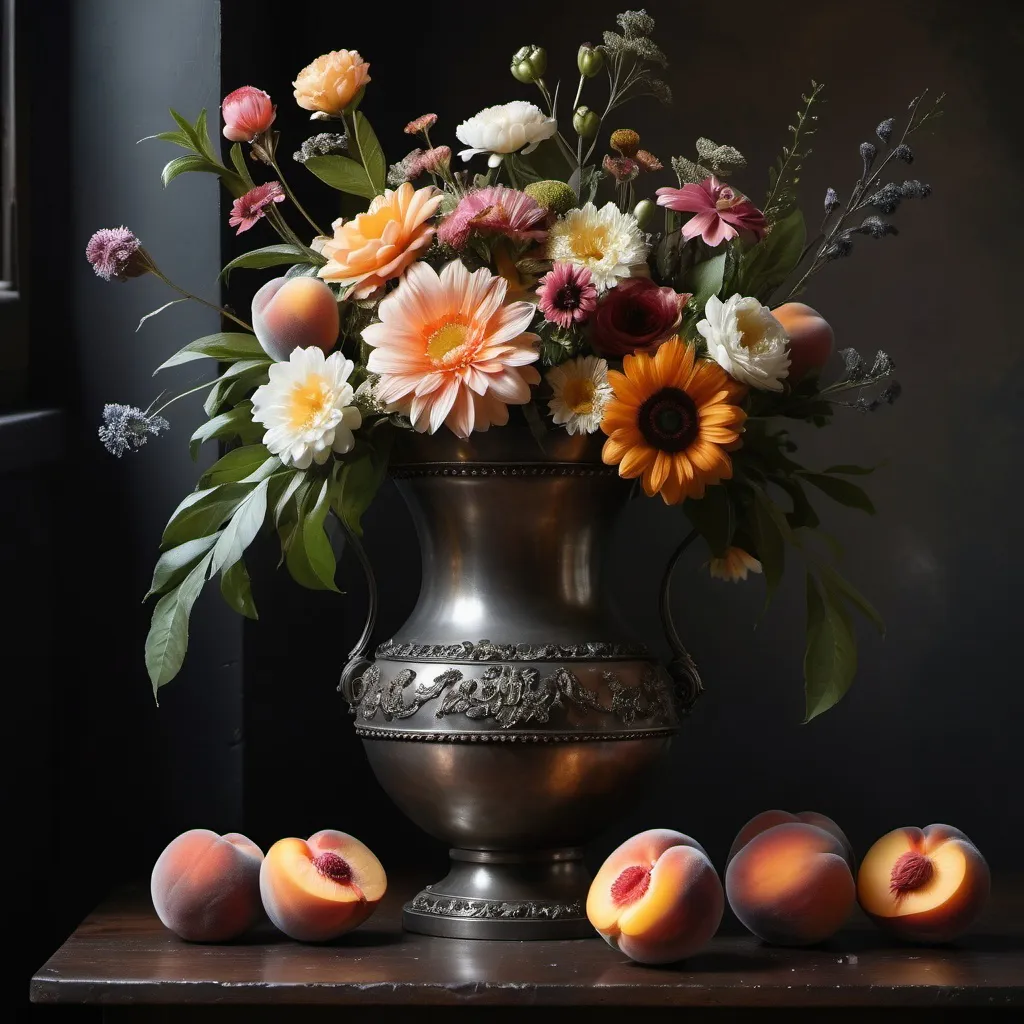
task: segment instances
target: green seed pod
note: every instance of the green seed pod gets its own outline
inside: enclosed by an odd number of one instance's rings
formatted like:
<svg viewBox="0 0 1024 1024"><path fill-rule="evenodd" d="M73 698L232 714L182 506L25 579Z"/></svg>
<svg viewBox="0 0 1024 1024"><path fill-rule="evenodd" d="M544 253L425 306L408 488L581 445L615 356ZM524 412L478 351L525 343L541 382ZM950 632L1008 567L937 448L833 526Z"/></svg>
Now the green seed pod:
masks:
<svg viewBox="0 0 1024 1024"><path fill-rule="evenodd" d="M518 81L524 84L532 84L542 77L547 67L547 57L546 52L542 47L535 45L528 45L520 48L513 56L510 69L513 76Z"/></svg>
<svg viewBox="0 0 1024 1024"><path fill-rule="evenodd" d="M655 203L649 199L644 199L635 206L633 213L640 227L644 228L650 221L657 208Z"/></svg>
<svg viewBox="0 0 1024 1024"><path fill-rule="evenodd" d="M599 115L585 106L579 106L573 116L573 128L581 138L593 138L600 129L601 119Z"/></svg>
<svg viewBox="0 0 1024 1024"><path fill-rule="evenodd" d="M604 68L604 55L602 51L588 43L584 43L579 49L577 62L579 71L582 76L589 78L595 77Z"/></svg>

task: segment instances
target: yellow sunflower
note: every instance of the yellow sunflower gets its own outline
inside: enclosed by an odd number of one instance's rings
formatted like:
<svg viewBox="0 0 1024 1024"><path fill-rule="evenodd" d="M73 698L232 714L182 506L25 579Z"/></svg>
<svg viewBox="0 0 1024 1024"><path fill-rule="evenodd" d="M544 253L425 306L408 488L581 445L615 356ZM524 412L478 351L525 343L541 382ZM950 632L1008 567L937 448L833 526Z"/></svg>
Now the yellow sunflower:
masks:
<svg viewBox="0 0 1024 1024"><path fill-rule="evenodd" d="M703 498L706 486L732 477L732 462L726 450L737 447L746 414L736 403L745 392L716 363L696 359L694 347L675 338L661 345L653 357L642 353L625 356L622 372L610 371L607 377L614 390L600 427L608 436L601 456L607 465L618 465L620 476L631 479L642 475L643 488L649 497L659 493L667 504L676 504L688 497Z"/></svg>

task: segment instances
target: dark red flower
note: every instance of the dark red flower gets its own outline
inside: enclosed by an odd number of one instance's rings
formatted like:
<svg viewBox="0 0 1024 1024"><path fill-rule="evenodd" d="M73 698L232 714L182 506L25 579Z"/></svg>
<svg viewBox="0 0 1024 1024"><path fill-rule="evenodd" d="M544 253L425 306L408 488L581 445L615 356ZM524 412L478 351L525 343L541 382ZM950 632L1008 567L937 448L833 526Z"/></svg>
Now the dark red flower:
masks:
<svg viewBox="0 0 1024 1024"><path fill-rule="evenodd" d="M610 358L620 358L628 354L640 351L650 352L674 334L680 323L683 308L690 295L677 293L670 287L661 287L648 278L639 277L627 279L609 291L598 305L593 318L592 344L597 353Z"/></svg>

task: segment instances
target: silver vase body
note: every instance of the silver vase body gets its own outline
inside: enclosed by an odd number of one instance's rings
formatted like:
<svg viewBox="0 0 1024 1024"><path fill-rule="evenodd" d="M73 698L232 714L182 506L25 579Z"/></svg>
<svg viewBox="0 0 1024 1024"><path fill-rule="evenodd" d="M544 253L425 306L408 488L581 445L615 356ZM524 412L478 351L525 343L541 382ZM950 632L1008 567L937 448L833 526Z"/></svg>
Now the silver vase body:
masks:
<svg viewBox="0 0 1024 1024"><path fill-rule="evenodd" d="M667 751L686 707L700 688L695 671L670 674L634 639L603 598L602 567L613 523L629 495L629 484L600 462L600 438L551 432L539 440L517 409L509 426L461 441L451 436L405 438L392 460L392 472L412 514L422 554L422 582L418 602L402 629L377 648L375 660L354 658L342 684L374 773L387 794L414 823L451 847L451 872L405 905L404 925L412 931L471 938L543 938L593 935L584 913L588 879L580 848L635 803L644 781Z"/></svg>

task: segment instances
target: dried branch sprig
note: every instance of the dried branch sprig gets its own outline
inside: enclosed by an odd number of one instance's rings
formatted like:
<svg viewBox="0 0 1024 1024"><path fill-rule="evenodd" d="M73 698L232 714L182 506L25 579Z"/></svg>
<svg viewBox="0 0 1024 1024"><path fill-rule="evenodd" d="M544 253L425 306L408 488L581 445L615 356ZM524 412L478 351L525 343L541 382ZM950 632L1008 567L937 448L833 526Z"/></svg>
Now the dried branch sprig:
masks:
<svg viewBox="0 0 1024 1024"><path fill-rule="evenodd" d="M813 151L806 147L807 140L816 133L818 117L811 112L824 86L811 79L811 94L800 94L805 107L797 111L795 124L787 126L793 135L791 144L784 147L776 166L769 170L770 187L763 210L766 219L770 225L785 216L793 209L797 202L796 190L803 161Z"/></svg>

